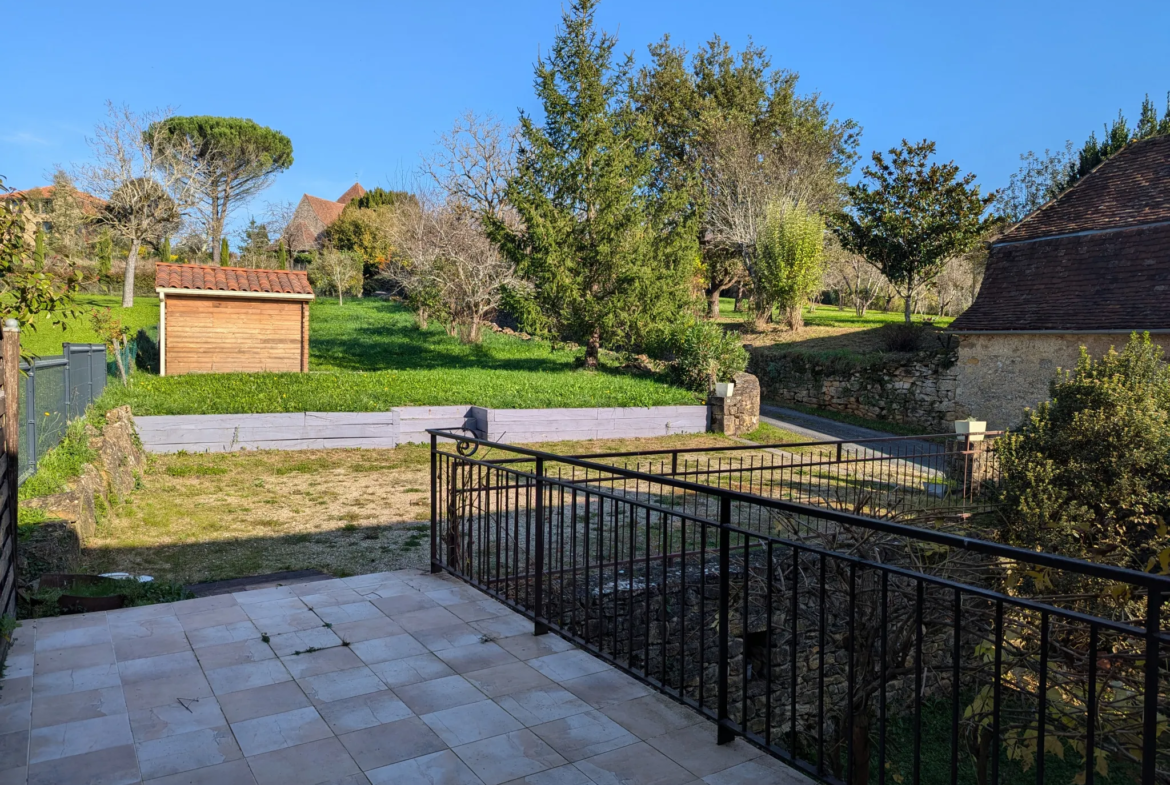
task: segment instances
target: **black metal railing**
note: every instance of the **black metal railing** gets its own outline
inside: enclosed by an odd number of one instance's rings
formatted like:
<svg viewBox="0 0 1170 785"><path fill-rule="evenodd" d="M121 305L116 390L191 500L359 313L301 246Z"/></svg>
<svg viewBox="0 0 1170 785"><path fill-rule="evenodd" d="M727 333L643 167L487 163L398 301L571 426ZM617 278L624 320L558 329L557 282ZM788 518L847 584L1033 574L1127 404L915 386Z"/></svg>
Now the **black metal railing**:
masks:
<svg viewBox="0 0 1170 785"><path fill-rule="evenodd" d="M833 783L979 783L1067 781L1080 773L1089 785L1108 774L1150 785L1170 782L1170 625L1162 613L1170 578L1003 546L941 527L925 528L790 501L713 483L615 465L610 456L572 457L502 445L443 431L431 431L431 567L460 577L533 620L537 634L552 630L716 721L721 743L739 735L807 773Z"/></svg>

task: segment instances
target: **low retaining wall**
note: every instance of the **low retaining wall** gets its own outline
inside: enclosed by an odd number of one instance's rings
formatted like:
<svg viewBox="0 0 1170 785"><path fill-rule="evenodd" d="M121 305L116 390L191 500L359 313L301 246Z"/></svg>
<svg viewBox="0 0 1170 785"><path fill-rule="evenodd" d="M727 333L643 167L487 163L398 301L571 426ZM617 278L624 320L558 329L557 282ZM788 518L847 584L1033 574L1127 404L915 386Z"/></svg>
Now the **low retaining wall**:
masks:
<svg viewBox="0 0 1170 785"><path fill-rule="evenodd" d="M881 358L860 365L833 358L821 358L798 352L757 351L752 353L749 368L759 379L764 399L778 403L795 403L869 418L914 426L933 431L949 430L953 421L965 416L956 402L958 372L955 353L930 352Z"/></svg>
<svg viewBox="0 0 1170 785"><path fill-rule="evenodd" d="M194 452L220 452L250 449L392 448L405 443L428 443L427 428L468 429L481 438L510 443L633 437L706 432L708 424L707 406L667 406L663 407L500 410L465 406L401 407L386 412L193 415L135 417L135 423L144 448L153 453Z"/></svg>

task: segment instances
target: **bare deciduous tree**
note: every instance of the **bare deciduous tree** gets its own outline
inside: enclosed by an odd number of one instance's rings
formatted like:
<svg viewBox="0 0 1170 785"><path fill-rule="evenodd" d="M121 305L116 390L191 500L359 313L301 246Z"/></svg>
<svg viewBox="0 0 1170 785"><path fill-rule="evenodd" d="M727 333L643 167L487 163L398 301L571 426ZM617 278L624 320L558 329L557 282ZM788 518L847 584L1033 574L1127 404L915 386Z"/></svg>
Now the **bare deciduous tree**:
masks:
<svg viewBox="0 0 1170 785"><path fill-rule="evenodd" d="M193 187L193 158L172 145L164 152L153 136L158 133L159 123L170 115L169 110L157 110L137 115L125 105L119 106L107 101L108 120L96 126L94 136L87 141L93 153L93 161L77 168L77 178L89 192L108 201L101 219L130 243L124 276L122 307L133 306L135 272L139 250L144 242L153 242L177 230L183 214L194 204L197 195Z"/></svg>
<svg viewBox="0 0 1170 785"><path fill-rule="evenodd" d="M440 135L435 153L423 159L423 172L433 180L445 203L452 208L469 210L479 216L505 220L507 210L505 193L508 181L515 172L518 134L516 127L507 127L491 114L480 116L469 110L455 122L452 130Z"/></svg>
<svg viewBox="0 0 1170 785"><path fill-rule="evenodd" d="M331 249L326 249L318 254L309 267L308 274L314 286L325 292L338 295L339 305L343 305L344 294L360 294L362 285L362 263L353 253Z"/></svg>
<svg viewBox="0 0 1170 785"><path fill-rule="evenodd" d="M840 293L842 302L851 306L858 317L863 317L878 298L889 291L890 286L880 271L865 261L863 257L845 251L835 242L827 243L829 260L826 273L826 284Z"/></svg>
<svg viewBox="0 0 1170 785"><path fill-rule="evenodd" d="M481 327L499 305L503 286L515 283L514 269L484 233L474 216L457 207L446 205L435 207L407 205L400 211L395 234L395 246L401 258L390 267L391 274L410 295L434 302L450 324L450 329L466 343L477 343L481 338Z"/></svg>

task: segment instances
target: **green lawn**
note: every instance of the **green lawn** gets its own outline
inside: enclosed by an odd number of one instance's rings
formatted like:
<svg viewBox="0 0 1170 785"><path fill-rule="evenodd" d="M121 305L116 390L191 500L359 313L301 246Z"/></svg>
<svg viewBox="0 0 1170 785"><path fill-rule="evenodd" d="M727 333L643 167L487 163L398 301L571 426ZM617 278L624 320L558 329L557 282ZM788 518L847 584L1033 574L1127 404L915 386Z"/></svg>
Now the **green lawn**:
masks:
<svg viewBox="0 0 1170 785"><path fill-rule="evenodd" d="M903 311L889 312L870 309L864 317L858 317L852 308L839 309L837 306L817 305L814 311L805 308L805 327L844 328L857 330L878 327L885 324L904 322ZM722 318L741 322L745 317L745 312L734 312L734 298L723 297L720 304L720 314ZM937 326L947 327L956 317L925 315L917 314L912 317L915 322L930 320Z"/></svg>
<svg viewBox="0 0 1170 785"><path fill-rule="evenodd" d="M129 403L137 415L325 411L384 411L396 406L474 404L497 408L645 406L697 403L695 395L660 378L627 374L608 362L598 371L586 371L576 366L580 351L555 350L546 342L487 332L481 345L464 345L434 324L426 331L417 330L412 314L401 305L384 300L354 299L341 306L328 299L313 303L311 314L310 373L207 374L161 377L137 371L127 387L111 386L105 404Z"/></svg>
<svg viewBox="0 0 1170 785"><path fill-rule="evenodd" d="M92 329L90 315L97 308L110 307L135 334L140 328L158 325L159 300L151 296L136 296L134 307L122 310L120 296L110 295L79 295L76 299L77 315L68 321L65 329L51 324L49 319L41 317L31 326L27 326L22 330L21 341L22 353L26 355L46 356L59 355L62 351L62 343L101 343L100 339Z"/></svg>

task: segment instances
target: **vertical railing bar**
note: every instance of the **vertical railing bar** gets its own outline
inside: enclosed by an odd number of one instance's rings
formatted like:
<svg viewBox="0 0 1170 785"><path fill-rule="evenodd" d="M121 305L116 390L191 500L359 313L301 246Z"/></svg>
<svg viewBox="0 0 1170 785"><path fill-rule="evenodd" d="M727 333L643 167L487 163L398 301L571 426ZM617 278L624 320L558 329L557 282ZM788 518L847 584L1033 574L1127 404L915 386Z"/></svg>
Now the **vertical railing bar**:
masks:
<svg viewBox="0 0 1170 785"><path fill-rule="evenodd" d="M728 668L730 625L730 596L730 540L731 500L729 496L720 495L719 557L719 645L717 709L717 744L726 744L733 740L734 735L727 726L728 718L728 705L729 675Z"/></svg>

